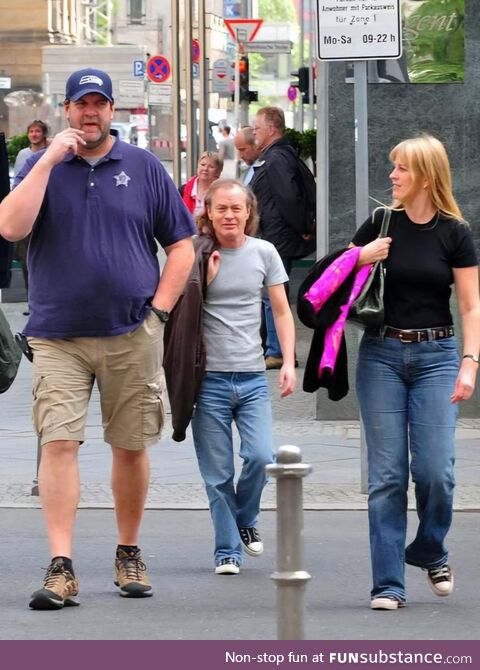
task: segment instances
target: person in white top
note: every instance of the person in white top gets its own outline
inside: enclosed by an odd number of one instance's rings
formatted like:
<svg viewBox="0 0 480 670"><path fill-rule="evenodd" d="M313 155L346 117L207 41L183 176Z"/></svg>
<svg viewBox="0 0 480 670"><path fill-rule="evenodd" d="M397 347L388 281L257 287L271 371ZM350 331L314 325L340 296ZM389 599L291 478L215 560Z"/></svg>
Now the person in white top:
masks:
<svg viewBox="0 0 480 670"><path fill-rule="evenodd" d="M258 157L260 155L260 151L255 142L253 127L249 126L243 126L236 134L234 140L234 144L240 159L247 167L242 176L242 180L245 185L248 185L252 178Z"/></svg>

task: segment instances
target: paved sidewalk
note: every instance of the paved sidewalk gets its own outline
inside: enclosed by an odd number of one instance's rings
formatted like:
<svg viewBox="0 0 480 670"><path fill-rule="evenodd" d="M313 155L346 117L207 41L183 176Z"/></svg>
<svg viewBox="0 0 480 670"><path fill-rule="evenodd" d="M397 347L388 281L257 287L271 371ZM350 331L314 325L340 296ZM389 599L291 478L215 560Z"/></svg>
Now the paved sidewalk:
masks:
<svg viewBox="0 0 480 670"><path fill-rule="evenodd" d="M302 364L306 359L312 333L299 324L297 354L300 360L298 372L298 391L292 396L280 401L278 394L276 370L268 373L272 391L276 445L295 444L301 448L304 462L311 464L314 471L304 480L304 503L307 510L334 509L345 510L366 509L366 496L360 492L360 427L358 421L315 421L315 396L301 392L303 373ZM38 498L30 494L36 471L37 441L31 422L31 365L23 358L17 379L10 390L0 398L0 507L34 508L39 506ZM171 440L171 426L166 425L162 442L151 449L152 476L147 509L207 509L207 503L197 465L190 430L184 443L176 443ZM81 482L81 507L112 508L110 488L110 455L108 446L103 442L98 397L95 389L88 418L87 437L80 454ZM480 419L461 419L458 424L455 510L480 510ZM21 330L26 320L22 313L27 306L23 303L6 303L1 305L14 331ZM266 487L262 507L269 509L275 508L275 486L272 482Z"/></svg>

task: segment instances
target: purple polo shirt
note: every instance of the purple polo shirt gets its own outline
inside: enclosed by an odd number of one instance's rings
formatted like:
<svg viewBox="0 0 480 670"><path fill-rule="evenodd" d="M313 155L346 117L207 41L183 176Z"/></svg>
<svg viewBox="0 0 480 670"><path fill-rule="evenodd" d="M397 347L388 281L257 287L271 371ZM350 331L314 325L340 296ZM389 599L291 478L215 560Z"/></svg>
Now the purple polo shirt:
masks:
<svg viewBox="0 0 480 670"><path fill-rule="evenodd" d="M196 233L194 223L169 175L156 157L143 149L116 140L110 152L93 167L80 157L69 155L52 170L41 209L32 231L28 254L30 317L24 330L25 335L47 338L85 337L103 337L125 333L137 327L145 317L159 281L156 239L164 248ZM16 179L15 185L21 181L44 152L37 152L28 160Z"/></svg>

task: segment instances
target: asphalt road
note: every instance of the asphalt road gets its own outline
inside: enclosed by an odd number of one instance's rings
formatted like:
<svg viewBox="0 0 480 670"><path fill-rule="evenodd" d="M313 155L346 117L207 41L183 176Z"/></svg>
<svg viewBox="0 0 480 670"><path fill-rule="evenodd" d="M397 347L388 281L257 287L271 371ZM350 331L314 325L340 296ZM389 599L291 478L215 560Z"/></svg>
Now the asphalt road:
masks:
<svg viewBox="0 0 480 670"><path fill-rule="evenodd" d="M275 568L275 513L263 511L260 526L267 548L260 558L248 558L239 576L218 576L213 573L211 524L208 511L156 510L146 511L142 535L142 544L155 592L154 597L141 600L123 599L117 593L112 580L115 539L113 511L109 510L79 510L74 565L80 581L80 607L51 612L30 611L28 607L28 595L42 583L42 568L48 564L48 553L40 509L0 509L2 576L0 583L0 640L276 640L276 587L269 577ZM449 540L450 558L456 574L456 588L451 598L438 598L428 588L424 573L407 565L408 607L394 612L374 612L369 609L370 574L366 515L365 511L314 511L305 513L305 567L312 576L306 587L305 638L311 640L478 640L480 636L480 590L478 576L478 557L480 553L479 512L456 512ZM415 528L415 516L412 512L409 518L411 534Z"/></svg>

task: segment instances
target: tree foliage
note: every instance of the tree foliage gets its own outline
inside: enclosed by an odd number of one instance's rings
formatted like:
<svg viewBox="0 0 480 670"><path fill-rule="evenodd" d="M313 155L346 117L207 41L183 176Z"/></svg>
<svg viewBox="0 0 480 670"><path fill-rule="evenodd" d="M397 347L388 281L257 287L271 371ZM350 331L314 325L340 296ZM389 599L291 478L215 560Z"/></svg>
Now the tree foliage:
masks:
<svg viewBox="0 0 480 670"><path fill-rule="evenodd" d="M20 150L29 146L30 145L27 133L23 133L18 135L12 136L7 142L7 147L8 161L10 165L13 165L15 161L17 155Z"/></svg>
<svg viewBox="0 0 480 670"><path fill-rule="evenodd" d="M258 6L259 18L273 22L296 23L297 19L295 10L293 5L292 0L259 0Z"/></svg>
<svg viewBox="0 0 480 670"><path fill-rule="evenodd" d="M285 135L291 145L298 151L301 158L306 159L311 158L314 164L316 160L316 129L310 129L301 131L291 128L286 128Z"/></svg>

